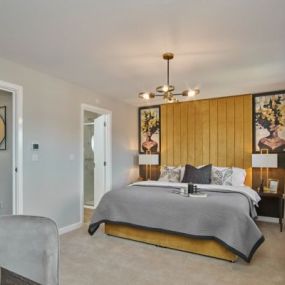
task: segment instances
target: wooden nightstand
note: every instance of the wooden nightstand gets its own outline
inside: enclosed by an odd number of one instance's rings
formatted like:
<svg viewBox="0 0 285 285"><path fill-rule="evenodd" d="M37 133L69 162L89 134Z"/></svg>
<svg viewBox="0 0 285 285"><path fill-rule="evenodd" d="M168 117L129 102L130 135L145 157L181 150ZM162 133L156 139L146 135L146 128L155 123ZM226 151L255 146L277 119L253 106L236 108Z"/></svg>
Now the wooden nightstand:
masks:
<svg viewBox="0 0 285 285"><path fill-rule="evenodd" d="M284 199L285 195L281 193L277 193L259 192L260 198L261 196L261 200L259 203L259 207L255 208L257 209L257 214L260 216L265 216L270 217L279 218L280 230L281 233L283 229L284 204Z"/></svg>

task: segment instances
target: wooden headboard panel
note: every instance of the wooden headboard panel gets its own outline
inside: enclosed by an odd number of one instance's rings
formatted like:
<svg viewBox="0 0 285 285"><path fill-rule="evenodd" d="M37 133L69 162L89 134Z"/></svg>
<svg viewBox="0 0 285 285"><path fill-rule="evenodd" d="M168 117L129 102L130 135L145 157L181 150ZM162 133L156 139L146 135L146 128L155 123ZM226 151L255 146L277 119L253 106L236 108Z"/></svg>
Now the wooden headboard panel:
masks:
<svg viewBox="0 0 285 285"><path fill-rule="evenodd" d="M252 187L252 173L251 164L252 142L252 95L242 95L223 98L192 101L172 104L166 104L161 106L161 165L182 165L189 163L196 166L211 163L218 166L233 166L245 168L247 172L246 184Z"/></svg>

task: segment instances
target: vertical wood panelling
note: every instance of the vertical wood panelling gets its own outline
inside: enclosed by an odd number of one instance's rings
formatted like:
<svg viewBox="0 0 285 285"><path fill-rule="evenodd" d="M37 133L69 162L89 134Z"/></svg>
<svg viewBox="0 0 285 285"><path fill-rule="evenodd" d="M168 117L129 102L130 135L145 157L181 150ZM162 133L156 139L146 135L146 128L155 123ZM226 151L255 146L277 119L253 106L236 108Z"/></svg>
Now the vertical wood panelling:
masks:
<svg viewBox="0 0 285 285"><path fill-rule="evenodd" d="M215 98L214 100L210 100L210 112L209 116L210 118L210 161L213 165L217 165L217 161L218 141L218 116L217 101Z"/></svg>
<svg viewBox="0 0 285 285"><path fill-rule="evenodd" d="M173 152L174 158L174 165L179 165L180 163L180 155L181 151L180 147L181 131L180 109L180 103L176 104L173 104L174 110L174 126L173 124L174 131L173 129L174 136L173 141L174 139L174 148Z"/></svg>
<svg viewBox="0 0 285 285"><path fill-rule="evenodd" d="M174 162L173 157L174 145L174 141L173 134L174 136L173 127L174 122L173 115L173 104L167 104L167 144L167 165L173 165Z"/></svg>
<svg viewBox="0 0 285 285"><path fill-rule="evenodd" d="M227 145L227 128L226 119L227 112L226 114L227 106L227 99L219 99L218 102L218 156L217 165L220 166L225 166L227 162L227 155L226 151Z"/></svg>
<svg viewBox="0 0 285 285"><path fill-rule="evenodd" d="M227 108L226 112L227 112L226 116L227 130L227 151L226 149L227 155L227 161L226 165L229 166L234 166L235 164L235 116L235 103L234 98L227 98Z"/></svg>
<svg viewBox="0 0 285 285"><path fill-rule="evenodd" d="M202 141L203 146L202 155L202 164L208 164L210 161L210 137L209 130L210 132L209 125L209 100L203 100L201 105L202 119L202 130L200 130L202 133L203 138Z"/></svg>
<svg viewBox="0 0 285 285"><path fill-rule="evenodd" d="M243 142L244 131L243 114L243 98L242 96L238 96L234 98L235 102L235 105L234 103L235 109L235 122L234 126L235 130L235 166L243 168L244 167L244 163L243 159L244 155Z"/></svg>
<svg viewBox="0 0 285 285"><path fill-rule="evenodd" d="M195 152L194 150L195 158L195 166L198 166L203 164L203 134L202 127L203 115L201 105L202 107L202 101L196 101L194 102L196 118L195 129Z"/></svg>
<svg viewBox="0 0 285 285"><path fill-rule="evenodd" d="M195 133L195 126L196 122L195 120L196 118L195 113L194 102L189 102L188 107L188 143L187 147L188 155L188 163L193 164L191 165L195 164L195 139L194 141Z"/></svg>
<svg viewBox="0 0 285 285"><path fill-rule="evenodd" d="M220 166L235 166L247 169L247 185L251 185L252 181L251 166L252 138L252 95L236 96L225 98L194 101L172 104L161 105L161 165L179 165L189 163L197 166L209 163Z"/></svg>
<svg viewBox="0 0 285 285"><path fill-rule="evenodd" d="M167 110L166 106L168 105L161 105L161 161L161 165L166 165L167 163Z"/></svg>
<svg viewBox="0 0 285 285"><path fill-rule="evenodd" d="M187 163L188 147L188 105L190 104L186 103L182 103L181 106L180 114L181 120L181 134L180 139L181 137L180 147L181 151L180 155L181 157L180 162L183 166L184 165Z"/></svg>

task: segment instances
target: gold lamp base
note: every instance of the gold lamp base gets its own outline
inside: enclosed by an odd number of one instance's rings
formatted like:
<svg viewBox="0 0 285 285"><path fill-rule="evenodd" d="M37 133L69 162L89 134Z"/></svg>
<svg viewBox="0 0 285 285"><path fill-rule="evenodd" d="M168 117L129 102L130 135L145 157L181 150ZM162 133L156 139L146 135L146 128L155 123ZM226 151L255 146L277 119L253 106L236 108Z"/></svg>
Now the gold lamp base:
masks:
<svg viewBox="0 0 285 285"><path fill-rule="evenodd" d="M266 187L263 187L263 192L265 193L269 193L270 192L270 188Z"/></svg>

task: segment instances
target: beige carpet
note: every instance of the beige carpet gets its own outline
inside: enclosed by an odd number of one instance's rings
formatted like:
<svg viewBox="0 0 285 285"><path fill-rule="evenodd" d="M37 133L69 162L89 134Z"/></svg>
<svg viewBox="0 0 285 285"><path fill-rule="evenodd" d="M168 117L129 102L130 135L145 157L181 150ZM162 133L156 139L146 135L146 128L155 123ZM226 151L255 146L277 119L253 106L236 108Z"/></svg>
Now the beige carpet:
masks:
<svg viewBox="0 0 285 285"><path fill-rule="evenodd" d="M280 233L278 224L259 223L266 240L257 251L250 264L239 260L235 263L228 262L192 254L157 247L127 240L106 236L100 230L92 237L87 234L87 225L76 231L61 236L61 285L115 285L119 284L126 285L130 284L157 285L174 285L227 284L234 285L239 284L262 285L285 284L285 232Z"/></svg>

